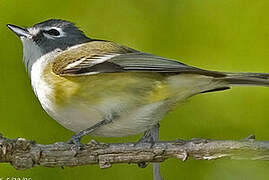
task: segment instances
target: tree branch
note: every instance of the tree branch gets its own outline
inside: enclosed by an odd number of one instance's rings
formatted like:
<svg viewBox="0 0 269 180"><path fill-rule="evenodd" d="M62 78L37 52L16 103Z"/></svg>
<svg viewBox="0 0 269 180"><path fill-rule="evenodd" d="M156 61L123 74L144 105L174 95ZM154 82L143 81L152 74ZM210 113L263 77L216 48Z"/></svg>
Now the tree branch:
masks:
<svg viewBox="0 0 269 180"><path fill-rule="evenodd" d="M112 164L123 163L159 162L164 161L169 158L177 158L184 161L189 157L193 157L194 159L209 160L224 158L228 158L240 160L244 159L255 160L269 160L269 141L256 141L254 135L240 141L226 140L216 140L200 139L169 141L156 142L155 144L147 143L115 143L111 144L101 143L92 140L87 144L80 148L73 145L67 144L62 142L49 145L36 144L35 142L26 140L22 138L14 139L8 139L0 136L0 162L5 163L9 162L17 169L28 169L37 166L53 167L74 166L79 166L93 164L99 164L100 168L106 168L111 167Z"/></svg>

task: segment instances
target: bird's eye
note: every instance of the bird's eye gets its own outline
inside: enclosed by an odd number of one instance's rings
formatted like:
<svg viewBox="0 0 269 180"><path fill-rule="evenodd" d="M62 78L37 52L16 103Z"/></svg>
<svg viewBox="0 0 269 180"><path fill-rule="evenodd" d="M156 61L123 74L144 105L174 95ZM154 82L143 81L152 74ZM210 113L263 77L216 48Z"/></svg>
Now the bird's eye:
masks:
<svg viewBox="0 0 269 180"><path fill-rule="evenodd" d="M50 35L55 36L59 36L60 34L61 33L57 30L55 29L51 29L47 31L45 31L45 32Z"/></svg>

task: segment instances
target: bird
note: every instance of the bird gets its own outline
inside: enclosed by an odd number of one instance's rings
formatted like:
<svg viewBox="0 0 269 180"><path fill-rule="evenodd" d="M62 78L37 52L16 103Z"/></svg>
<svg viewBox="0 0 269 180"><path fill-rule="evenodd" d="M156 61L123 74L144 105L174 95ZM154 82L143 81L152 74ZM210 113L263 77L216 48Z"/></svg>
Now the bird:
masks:
<svg viewBox="0 0 269 180"><path fill-rule="evenodd" d="M44 110L61 125L75 133L67 143L79 145L82 137L86 135L109 137L119 137L139 134L145 132L145 136L154 129L167 113L176 105L195 95L209 92L226 90L238 85L261 86L269 86L269 73L263 73L224 72L207 70L188 65L176 60L170 59L139 51L129 47L110 41L91 38L86 36L74 23L59 19L49 19L26 29L12 24L6 25L21 39L23 46L23 60L30 79L33 90Z"/></svg>

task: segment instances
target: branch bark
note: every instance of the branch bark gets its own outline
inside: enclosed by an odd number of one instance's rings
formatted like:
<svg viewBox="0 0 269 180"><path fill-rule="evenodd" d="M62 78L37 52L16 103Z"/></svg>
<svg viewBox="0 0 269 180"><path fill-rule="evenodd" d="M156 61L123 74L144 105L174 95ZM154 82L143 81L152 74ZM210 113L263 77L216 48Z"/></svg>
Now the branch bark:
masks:
<svg viewBox="0 0 269 180"><path fill-rule="evenodd" d="M28 169L37 166L53 167L74 166L79 166L93 164L99 164L100 168L108 168L112 166L112 164L123 163L159 162L162 162L169 158L177 158L184 161L189 157L201 160L210 160L223 158L227 158L239 160L247 159L252 160L269 160L269 141L257 141L253 135L245 139L237 141L231 140L220 140L198 139L170 141L161 141L153 144L149 143L116 143L110 144L97 142L92 140L87 144L80 148L66 143L61 142L49 145L44 145L38 144L33 141L26 140L22 138L14 139L8 139L0 136L0 163L11 163L12 166L17 169Z"/></svg>

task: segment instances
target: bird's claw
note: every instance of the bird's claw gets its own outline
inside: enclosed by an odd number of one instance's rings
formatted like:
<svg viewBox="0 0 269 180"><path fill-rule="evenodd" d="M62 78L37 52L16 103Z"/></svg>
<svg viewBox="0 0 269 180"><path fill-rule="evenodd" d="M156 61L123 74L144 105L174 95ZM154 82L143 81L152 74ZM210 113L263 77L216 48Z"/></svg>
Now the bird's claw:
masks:
<svg viewBox="0 0 269 180"><path fill-rule="evenodd" d="M67 143L69 144L73 144L79 147L83 146L82 145L81 141L80 143L82 137L79 135L76 134L72 136Z"/></svg>

